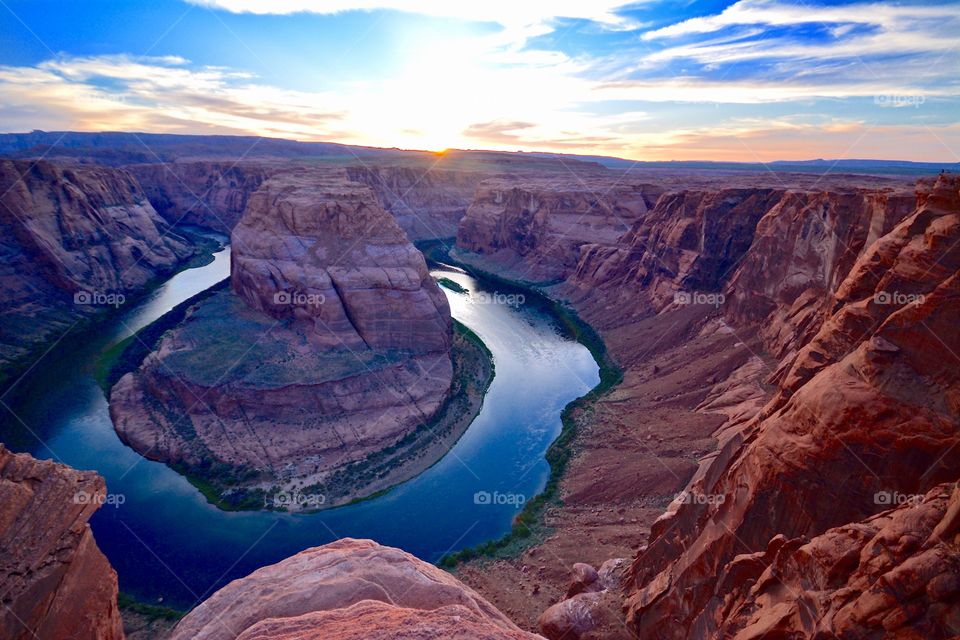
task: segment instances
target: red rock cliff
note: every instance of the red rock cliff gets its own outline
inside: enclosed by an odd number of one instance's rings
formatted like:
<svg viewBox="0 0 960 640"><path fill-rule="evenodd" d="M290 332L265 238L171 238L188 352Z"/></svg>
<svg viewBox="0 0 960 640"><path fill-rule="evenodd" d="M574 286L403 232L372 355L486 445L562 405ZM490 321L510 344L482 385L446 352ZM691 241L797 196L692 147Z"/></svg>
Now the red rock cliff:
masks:
<svg viewBox="0 0 960 640"><path fill-rule="evenodd" d="M688 488L693 494L724 497L709 504L675 504L654 526L647 550L636 559L629 579L628 620L640 636L676 637L718 637L725 592L739 567L733 559L739 554L761 552L778 532L789 538L817 536L832 527L867 518L888 506L881 496L923 493L938 483L960 477L960 401L960 369L943 354L960 353L960 333L954 321L960 311L960 179L943 177L934 184L920 184L916 211L864 250L838 285L831 312L809 341L783 363L780 390L756 418L726 440L717 456L705 461Z"/></svg>
<svg viewBox="0 0 960 640"><path fill-rule="evenodd" d="M0 284L5 304L0 314L0 366L5 367L62 334L80 320L113 305L119 295L128 300L156 278L168 275L196 251L182 238L176 235L151 206L135 179L124 170L93 166L60 166L45 162L0 161L0 249L5 257L0 265ZM100 305L96 296L114 296Z"/></svg>
<svg viewBox="0 0 960 640"><path fill-rule="evenodd" d="M257 189L273 170L272 165L261 162L242 162L186 161L127 165L127 170L136 177L155 209L171 224L190 224L209 228L224 233L230 233L244 212L249 196Z"/></svg>
<svg viewBox="0 0 960 640"><path fill-rule="evenodd" d="M105 495L104 480L92 472L82 472L48 461L39 461L26 454L13 454L0 445L0 603L0 637L11 640L72 638L78 640L122 640L124 635L117 604L117 576L97 546L87 522Z"/></svg>
<svg viewBox="0 0 960 640"><path fill-rule="evenodd" d="M491 179L481 185L457 232L457 245L461 258L470 259L470 253L483 255L489 267L504 271L516 280L550 282L566 278L575 268L585 245L601 242L614 243L640 218L646 214L661 191L655 186L623 184L612 179L589 178L581 180L566 176L540 179Z"/></svg>

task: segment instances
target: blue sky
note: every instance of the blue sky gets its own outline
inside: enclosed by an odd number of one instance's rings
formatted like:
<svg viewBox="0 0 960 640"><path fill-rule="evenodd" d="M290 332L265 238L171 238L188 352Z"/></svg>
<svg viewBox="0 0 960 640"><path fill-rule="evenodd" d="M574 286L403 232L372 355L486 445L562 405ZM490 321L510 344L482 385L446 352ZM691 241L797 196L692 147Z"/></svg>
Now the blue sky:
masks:
<svg viewBox="0 0 960 640"><path fill-rule="evenodd" d="M243 133L405 148L490 148L601 153L639 159L769 160L848 157L960 161L960 2L763 0L681 2L601 0L488 0L482 3L427 0L0 0L0 130L129 130L194 133Z"/></svg>

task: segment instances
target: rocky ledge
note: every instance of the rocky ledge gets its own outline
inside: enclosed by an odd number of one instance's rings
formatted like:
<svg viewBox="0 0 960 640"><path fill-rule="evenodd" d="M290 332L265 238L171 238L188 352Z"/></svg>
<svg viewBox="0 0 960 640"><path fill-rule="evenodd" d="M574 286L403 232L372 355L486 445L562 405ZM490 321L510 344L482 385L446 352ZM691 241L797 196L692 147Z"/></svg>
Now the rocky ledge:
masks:
<svg viewBox="0 0 960 640"><path fill-rule="evenodd" d="M122 377L111 390L111 414L120 437L145 456L173 464L212 490L214 499L226 506L249 508L324 508L361 497L405 479L438 458L464 430L477 410L492 369L482 347L464 331L453 332L447 299L430 276L424 259L367 188L336 175L304 170L275 175L251 196L245 215L234 230L231 287L190 306L182 323L166 333L136 370Z"/></svg>
<svg viewBox="0 0 960 640"><path fill-rule="evenodd" d="M346 640L408 638L456 638L464 640L536 640L539 636L523 632L480 596L445 572L400 550L379 545L371 541L345 538L327 545L306 550L277 564L265 567L224 587L187 615L175 629L171 640L258 640L303 639Z"/></svg>
<svg viewBox="0 0 960 640"><path fill-rule="evenodd" d="M122 640L124 634L117 603L117 576L93 538L88 521L105 498L104 480L93 472L82 472L48 461L39 461L26 454L13 454L0 445L0 567L0 637L11 640L46 638L75 638L79 640Z"/></svg>

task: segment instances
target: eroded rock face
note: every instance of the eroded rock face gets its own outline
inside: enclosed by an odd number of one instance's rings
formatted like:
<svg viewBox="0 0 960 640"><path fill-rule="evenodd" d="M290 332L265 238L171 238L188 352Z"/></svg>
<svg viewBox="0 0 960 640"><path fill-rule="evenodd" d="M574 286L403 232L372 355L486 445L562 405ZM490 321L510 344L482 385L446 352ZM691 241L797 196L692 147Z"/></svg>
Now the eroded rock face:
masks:
<svg viewBox="0 0 960 640"><path fill-rule="evenodd" d="M890 637L944 639L960 634L960 492L954 483L936 486L925 495L908 496L899 507L866 519L829 530L811 540L774 538L764 551L737 556L724 568L726 593L718 614L718 636L742 640L776 637L806 638L825 637L852 638Z"/></svg>
<svg viewBox="0 0 960 640"><path fill-rule="evenodd" d="M729 303L725 309L727 317L740 326L760 322L765 347L774 357L781 358L809 340L830 309L832 296L862 253L915 209L916 199L913 194L894 190L837 189L818 192L789 191L758 221L755 238L726 287Z"/></svg>
<svg viewBox="0 0 960 640"><path fill-rule="evenodd" d="M194 247L173 231L155 211L133 177L123 170L87 165L66 167L44 162L0 161L0 253L0 285L5 303L0 315L0 365L7 373L9 365L27 356L32 350L59 337L74 324L137 294L150 282L167 275L196 253Z"/></svg>
<svg viewBox="0 0 960 640"><path fill-rule="evenodd" d="M293 171L275 176L250 198L246 214L233 232L231 291L222 291L191 308L185 321L165 336L137 370L125 376L112 388L110 410L120 437L145 456L180 465L206 477L226 491L234 484L249 492L276 493L276 488L313 487L308 493L331 497L331 502L271 505L244 503L248 507L318 508L351 499L372 480L353 467L350 476L330 476L395 444L431 420L446 401L454 374L451 357L452 325L447 300L429 274L423 258L367 187L346 181L342 176L313 171Z"/></svg>
<svg viewBox="0 0 960 640"><path fill-rule="evenodd" d="M261 569L224 587L187 615L177 626L173 635L174 640L231 640L238 637L248 640L276 640L290 638L358 639L365 638L440 638L533 640L536 636L523 632L480 596L445 572L404 552L366 540L343 539L336 542L304 551L279 563Z"/></svg>
<svg viewBox="0 0 960 640"><path fill-rule="evenodd" d="M379 206L369 189L336 177L310 172L297 172L281 176L267 184L251 198L247 213L232 235L232 288L250 307L278 318L294 317L313 322L317 337L332 347L386 349L401 349L416 353L450 350L451 322L446 298L430 276L424 259L390 215Z"/></svg>
<svg viewBox="0 0 960 640"><path fill-rule="evenodd" d="M455 237L460 220L466 213L478 185L488 174L473 172L439 169L428 167L365 166L347 167L347 176L352 181L365 184L372 189L382 207L392 213L411 241Z"/></svg>
<svg viewBox="0 0 960 640"><path fill-rule="evenodd" d="M117 604L117 576L93 538L87 521L102 502L106 492L103 479L94 473L77 471L49 461L39 461L26 454L13 454L0 445L0 603L0 637L16 640L31 638L74 638L78 640L123 640L123 629Z"/></svg>
<svg viewBox="0 0 960 640"><path fill-rule="evenodd" d="M274 170L270 164L251 162L180 161L154 164L137 164L126 166L127 170L134 175L141 185L145 194L159 214L171 224L192 224L229 234L245 211L248 198Z"/></svg>
<svg viewBox="0 0 960 640"><path fill-rule="evenodd" d="M960 179L942 176L935 184L920 184L916 211L863 251L837 289L833 311L809 342L783 363L779 392L755 418L726 440L717 455L705 461L687 488L700 496L723 496L724 500L678 502L653 526L648 549L636 559L631 573L628 619L638 634L682 638L692 633L714 637L718 612L723 602L724 569L737 555L765 550L772 535L779 532L789 538L818 536L829 528L866 518L888 507L882 496L920 493L960 475L960 401L960 368L941 354L960 353L960 331L955 321L960 311Z"/></svg>
<svg viewBox="0 0 960 640"><path fill-rule="evenodd" d="M627 622L641 638L733 637L759 606L749 589L784 541L818 536L828 529L864 520L889 507L886 496L921 493L960 474L956 361L948 355L960 352L958 329L946 319L957 316L959 180L946 176L919 183L915 197L895 182L863 188L853 177L817 184L690 188L667 193L618 240L582 245L576 271L548 292L568 300L601 334L624 370L624 381L595 404L580 426L591 434L580 441L564 488L572 514L550 521L564 535L588 545L590 529L580 532L575 509L646 515L631 501L662 498L675 480L675 501L658 520L639 520L653 529L627 575ZM591 633L597 595L583 591L547 610L540 619L552 635ZM773 580L766 582L764 620L773 637L809 637L795 619L780 623L778 616L808 615L781 591L775 600ZM907 596L871 605L901 637L922 637L932 623L908 624L918 609ZM523 562L560 555L569 565L578 560L570 544L548 541L549 554L530 552ZM479 266L495 267L497 251L489 241L467 256ZM706 452L698 469L678 464L676 448ZM738 621L722 628L731 590L740 593ZM604 519L594 527L606 547L622 531ZM660 466L671 476L651 490L645 466ZM482 591L503 608L515 603L506 589ZM955 605L931 605L936 622L953 620ZM715 294L702 305L683 297L694 292ZM702 348L708 338L728 352L714 355ZM700 439L687 443L676 438L681 428ZM955 549L937 557L955 566ZM946 577L934 591L952 593ZM825 638L834 618L824 612ZM491 582L473 577L470 584L488 586ZM849 597L839 582L836 597Z"/></svg>
<svg viewBox="0 0 960 640"><path fill-rule="evenodd" d="M469 253L483 254L488 265L494 265L516 279L525 281L552 282L566 278L576 268L584 246L593 243L614 243L641 217L651 208L662 190L652 185L623 184L612 179L563 177L548 179L495 179L483 182L459 227L456 246L463 252L459 257L469 260Z"/></svg>

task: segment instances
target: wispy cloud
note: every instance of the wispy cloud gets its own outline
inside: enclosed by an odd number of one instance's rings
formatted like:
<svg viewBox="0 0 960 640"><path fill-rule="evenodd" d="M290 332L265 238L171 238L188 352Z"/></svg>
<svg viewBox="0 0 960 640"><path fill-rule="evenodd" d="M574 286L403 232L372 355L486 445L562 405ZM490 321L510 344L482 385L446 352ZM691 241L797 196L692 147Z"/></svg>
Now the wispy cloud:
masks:
<svg viewBox="0 0 960 640"><path fill-rule="evenodd" d="M458 2L447 0L187 0L194 4L239 13L270 14L288 14L302 12L321 14L334 14L352 11L391 10L428 15L457 18L465 20L515 24L531 24L548 22L557 18L578 18L611 25L621 25L627 21L616 13L617 9L630 5L643 4L635 0L593 0L586 2L579 0L487 0L483 2Z"/></svg>

